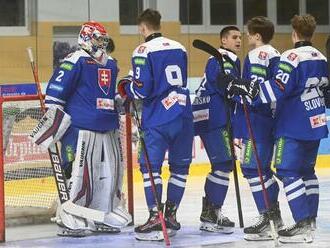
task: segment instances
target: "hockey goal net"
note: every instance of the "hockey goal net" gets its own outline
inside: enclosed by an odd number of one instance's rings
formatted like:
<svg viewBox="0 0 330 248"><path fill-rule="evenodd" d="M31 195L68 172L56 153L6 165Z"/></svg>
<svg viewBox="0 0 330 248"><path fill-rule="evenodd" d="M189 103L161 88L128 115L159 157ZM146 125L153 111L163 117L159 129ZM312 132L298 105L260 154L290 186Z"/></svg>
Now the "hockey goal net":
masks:
<svg viewBox="0 0 330 248"><path fill-rule="evenodd" d="M38 96L19 96L15 97L0 97L1 109L1 115L0 125L2 137L0 143L0 184L0 240L4 242L5 234L5 218L7 222L7 226L19 222L19 224L39 223L49 219L55 213L58 197L54 178L52 168L47 150L44 150L31 142L28 136L38 122L42 115L38 98ZM125 175L124 194L129 212L133 214L132 167L131 134L131 120L129 115L120 115L120 133L123 149L124 163L126 171Z"/></svg>

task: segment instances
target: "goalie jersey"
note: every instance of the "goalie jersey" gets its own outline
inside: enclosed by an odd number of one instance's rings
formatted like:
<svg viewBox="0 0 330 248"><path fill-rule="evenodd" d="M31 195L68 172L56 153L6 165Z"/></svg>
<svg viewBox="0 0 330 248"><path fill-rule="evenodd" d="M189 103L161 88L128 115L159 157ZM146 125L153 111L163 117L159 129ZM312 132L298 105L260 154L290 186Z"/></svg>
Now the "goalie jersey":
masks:
<svg viewBox="0 0 330 248"><path fill-rule="evenodd" d="M199 87L196 91L196 97L193 103L193 111L194 119L195 135L198 135L220 127L225 127L227 119L225 105L223 97L224 97L224 90L220 90L217 85L218 77L220 73L220 66L218 62L215 57L210 57L207 63L205 70L204 76L201 83ZM231 74L237 77L240 77L240 61L238 57L231 51L220 48L219 50L221 53L226 55L234 62L235 66L228 62L224 61L224 68L227 74ZM235 122L236 118L232 121ZM235 134L235 128L234 131Z"/></svg>
<svg viewBox="0 0 330 248"><path fill-rule="evenodd" d="M98 64L88 53L81 49L73 53L66 57L61 65L55 70L53 75L49 81L46 91L46 98L45 100L46 106L55 105L62 107L65 112L71 116L72 126L82 129L101 132L108 131L119 128L118 115L114 104L116 81L118 70L116 63L110 56L105 65Z"/></svg>
<svg viewBox="0 0 330 248"><path fill-rule="evenodd" d="M296 44L296 48L286 51L281 55L279 63L277 67L275 77L260 84L260 88L264 94L260 94L258 98L254 101L254 104L277 102L275 118L276 122L275 133L276 138L281 137L287 137L300 140L318 140L327 137L328 133L326 116L325 111L325 104L322 89L328 85L328 76L327 62L325 56L310 44L305 44L302 42Z"/></svg>
<svg viewBox="0 0 330 248"><path fill-rule="evenodd" d="M185 48L178 42L162 37L160 33L156 33L147 38L146 42L136 48L132 56L133 81L125 87L126 92L129 98L138 99L143 100L142 113L142 125L144 128L158 126L167 123L181 115L192 118L189 91L186 87L187 85L187 56Z"/></svg>
<svg viewBox="0 0 330 248"><path fill-rule="evenodd" d="M280 53L270 45L266 44L250 51L246 57L244 63L243 72L242 77L253 82L261 83L269 79L274 75L276 67L280 57ZM251 124L254 135L257 142L267 141L273 140L274 123L273 114L275 110L276 103L258 105L257 107L247 106L249 111ZM237 135L239 138L250 139L247 127L245 116L242 105L238 103L235 115L238 125L234 127L237 131ZM260 96L264 95L263 90L260 90Z"/></svg>

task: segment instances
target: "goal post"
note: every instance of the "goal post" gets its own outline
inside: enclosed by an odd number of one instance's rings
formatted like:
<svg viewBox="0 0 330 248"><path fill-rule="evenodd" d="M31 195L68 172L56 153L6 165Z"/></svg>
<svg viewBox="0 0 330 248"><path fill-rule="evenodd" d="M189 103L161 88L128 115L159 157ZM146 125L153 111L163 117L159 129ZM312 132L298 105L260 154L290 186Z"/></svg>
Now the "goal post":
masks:
<svg viewBox="0 0 330 248"><path fill-rule="evenodd" d="M36 223L42 222L41 215L45 215L44 219L49 220L51 216L55 213L58 196L52 169L47 150L44 150L31 142L28 136L42 115L38 95L25 95L21 96L4 96L0 97L0 127L1 131L0 144L0 241L5 241L6 217L22 218L24 224L28 221ZM120 135L122 146L125 170L125 174L123 190L126 201L126 206L130 214L134 215L133 194L133 175L131 118L129 114L120 115ZM26 221L27 215L32 216Z"/></svg>

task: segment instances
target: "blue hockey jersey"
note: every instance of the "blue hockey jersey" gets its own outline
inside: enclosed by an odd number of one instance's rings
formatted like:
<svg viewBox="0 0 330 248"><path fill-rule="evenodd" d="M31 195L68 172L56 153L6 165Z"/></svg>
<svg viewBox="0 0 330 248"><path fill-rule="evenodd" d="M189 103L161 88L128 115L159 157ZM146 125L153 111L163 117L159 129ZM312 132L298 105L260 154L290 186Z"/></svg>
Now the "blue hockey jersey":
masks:
<svg viewBox="0 0 330 248"><path fill-rule="evenodd" d="M275 73L275 69L280 57L280 53L275 48L268 44L266 44L250 51L246 57L244 63L243 72L242 77L253 82L257 81L257 82L261 83L271 78ZM251 125L256 141L268 141L273 139L273 129L274 125L273 112L275 109L275 103L271 104L264 104L256 107L248 106L247 105L250 116ZM238 104L235 114L237 126L235 124L235 129L237 132L237 137L240 138L249 139L250 137L248 132L246 120L242 105ZM262 89L259 94L263 95Z"/></svg>
<svg viewBox="0 0 330 248"><path fill-rule="evenodd" d="M226 124L227 118L225 105L224 100L224 91L219 89L217 85L217 79L220 72L220 67L218 62L215 57L210 57L207 63L202 81L199 87L196 91L196 97L192 105L193 109L194 121L195 135L209 131L219 127L224 127ZM240 61L238 57L231 51L220 48L219 51L223 54L227 55L235 64L235 66L228 62L224 62L224 68L227 73L240 77Z"/></svg>
<svg viewBox="0 0 330 248"><path fill-rule="evenodd" d="M63 107L65 112L71 116L72 126L82 129L94 131L104 132L115 129L119 127L118 120L118 115L114 104L116 81L118 70L116 63L110 56L104 66L95 62L89 54L83 50L79 50L66 57L61 65L54 71L53 75L49 81L46 91L46 97L45 102L47 107L53 104Z"/></svg>
<svg viewBox="0 0 330 248"><path fill-rule="evenodd" d="M143 99L142 114L142 125L144 128L158 126L169 122L180 115L184 115L192 119L190 98L189 97L189 90L186 88L187 84L187 56L185 48L181 44L177 42L161 36L160 34L156 34L153 38L137 47L133 53L132 58L133 82L125 86L125 90L129 98L139 99Z"/></svg>
<svg viewBox="0 0 330 248"><path fill-rule="evenodd" d="M325 106L322 88L328 84L328 72L326 59L323 54L310 45L304 45L287 51L282 54L276 70L276 75L271 79L260 84L260 88L263 93L254 101L254 104L276 102L277 106L275 116L276 123L275 130L275 137L287 137L302 140L317 140L327 137L328 133L325 111Z"/></svg>

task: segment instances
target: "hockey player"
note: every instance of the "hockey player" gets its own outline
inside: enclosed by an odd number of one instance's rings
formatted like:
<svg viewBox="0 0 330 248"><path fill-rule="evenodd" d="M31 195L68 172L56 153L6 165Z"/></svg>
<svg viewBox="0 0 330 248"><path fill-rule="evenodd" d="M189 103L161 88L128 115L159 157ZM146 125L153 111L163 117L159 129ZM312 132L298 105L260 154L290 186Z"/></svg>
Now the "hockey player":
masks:
<svg viewBox="0 0 330 248"><path fill-rule="evenodd" d="M282 229L278 232L281 242L313 242L312 227L317 216L319 197L319 184L314 170L320 140L327 137L328 133L325 111L325 104L323 90L328 84L327 61L323 54L312 46L311 40L316 26L315 18L310 15L295 16L290 20L293 28L292 38L295 48L287 51L281 55L276 74L272 79L259 83L260 93L253 101L253 105L275 102L277 103L275 118L275 136L276 140L275 165L278 176L283 183L287 199L295 222L293 226ZM233 80L228 87L229 92L248 96L254 98L258 93L258 84L250 84L240 80Z"/></svg>
<svg viewBox="0 0 330 248"><path fill-rule="evenodd" d="M202 201L202 212L200 218L201 223L200 229L204 231L215 232L232 233L235 224L228 217L224 216L221 209L225 199L228 190L229 180L229 175L232 170L232 157L229 142L229 135L226 128L227 119L224 101L224 92L218 89L218 76L220 72L219 64L215 58L211 57L208 61L205 69L205 73L201 84L196 92L196 97L193 103L193 108L195 135L199 135L204 145L211 164L211 170L206 179L204 187L205 195ZM241 42L241 34L239 30L236 26L227 26L221 30L220 34L221 46L219 50L222 54L226 54L235 62L235 66L227 62L223 63L227 73L240 77L240 61L236 54L240 50Z"/></svg>
<svg viewBox="0 0 330 248"><path fill-rule="evenodd" d="M49 109L46 114L50 115L52 111L63 111L64 115L68 117L70 123L67 130L63 130L64 134L60 139L61 144L62 166L69 181L70 198L76 204L105 212L106 216L104 223L97 223L74 216L67 213L59 207L57 222L59 226L58 235L71 236L85 236L86 230L106 232L119 232L120 228L132 220L128 213L119 206L120 200L123 175L123 168L121 159L118 126L118 115L114 105L115 89L117 74L117 65L106 53L106 47L108 43L108 36L104 27L96 22L88 22L83 24L79 35L78 42L80 49L66 57L61 65L56 69L47 86L45 102ZM54 124L59 120L55 117Z"/></svg>
<svg viewBox="0 0 330 248"><path fill-rule="evenodd" d="M241 166L244 177L247 178L257 208L260 215L258 221L251 226L244 228L245 240L265 240L272 239L270 233L269 214L275 216L275 224L282 226L279 207L277 200L279 191L279 187L271 169L271 164L274 144L273 131L273 127L274 123L272 111L275 106L270 104L253 107L248 106L249 116L250 114L251 127L253 131L259 157L260 157L264 182L270 198L271 209L267 210L258 173L257 164L255 157L253 153L252 144L247 127L243 106L239 104L235 114L237 119L235 128L242 139ZM275 74L275 69L280 57L280 53L273 47L269 43L274 35L274 25L270 20L262 16L251 18L247 23L248 35L248 43L251 49L245 59L244 64L242 77L251 81L260 83L271 78Z"/></svg>
<svg viewBox="0 0 330 248"><path fill-rule="evenodd" d="M170 235L174 235L176 230L180 230L180 224L176 219L176 213L184 193L187 176L192 157L193 126L191 106L188 89L185 88L187 84L187 56L185 48L179 43L164 37L159 32L161 15L157 10L147 9L138 17L138 29L146 41L137 47L133 53L132 60L133 75L126 77L119 82L118 91L122 96L131 99L139 99L143 100L142 113L142 129L156 185L158 196L162 196L162 189L161 168L167 148L170 170L170 176L167 189L167 200L165 206L165 221ZM144 180L144 187L146 199L150 215L146 223L135 228L136 238L140 240L162 240L163 236L160 222L157 211L155 200L153 196L144 154L141 150L139 158L140 167Z"/></svg>

